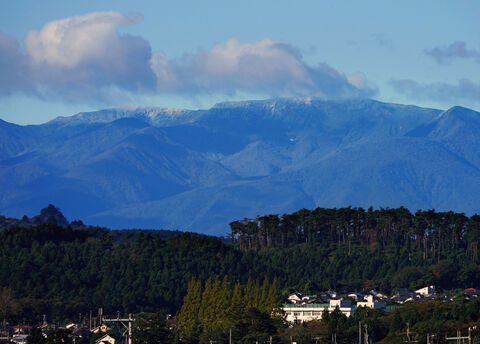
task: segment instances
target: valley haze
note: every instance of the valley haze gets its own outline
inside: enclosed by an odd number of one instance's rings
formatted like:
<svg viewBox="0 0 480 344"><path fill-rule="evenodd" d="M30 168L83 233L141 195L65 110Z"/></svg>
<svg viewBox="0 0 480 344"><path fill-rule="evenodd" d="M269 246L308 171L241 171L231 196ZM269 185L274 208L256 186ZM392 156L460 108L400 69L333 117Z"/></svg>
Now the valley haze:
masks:
<svg viewBox="0 0 480 344"><path fill-rule="evenodd" d="M480 190L480 113L463 107L453 107L445 111L408 105L385 103L369 99L328 101L315 98L282 98L259 101L223 102L205 110L182 110L147 107L120 108L81 113L70 117L59 117L45 124L21 126L0 120L0 213L9 216L31 215L50 203L60 208L68 219L81 219L89 224L117 228L140 228L177 229L219 235L229 231L228 222L270 213L281 214L295 211L301 208L328 207L406 207L413 212L420 209L452 210L470 215L479 212L478 197Z"/></svg>

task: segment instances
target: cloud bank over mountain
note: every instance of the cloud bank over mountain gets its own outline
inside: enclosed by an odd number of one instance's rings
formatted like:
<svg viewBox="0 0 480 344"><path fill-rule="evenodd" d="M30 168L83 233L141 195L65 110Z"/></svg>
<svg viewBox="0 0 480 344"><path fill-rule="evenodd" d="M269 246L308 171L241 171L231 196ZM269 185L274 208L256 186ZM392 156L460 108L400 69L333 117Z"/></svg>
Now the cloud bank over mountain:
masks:
<svg viewBox="0 0 480 344"><path fill-rule="evenodd" d="M254 93L271 96L315 96L332 99L366 97L373 96L376 92L362 73L348 74L337 70L325 63L314 65L307 64L298 49L285 42L277 42L267 38L252 42L241 42L235 37L192 54L185 54L178 58L168 58L164 52L153 52L149 42L141 37L119 33L120 28L136 24L142 21L140 14L128 17L118 12L109 11L91 13L48 22L40 29L28 32L24 40L24 50L13 37L0 33L0 71L3 76L0 82L0 95L4 96L16 93L35 95L48 99L58 99L76 101L88 99L107 100L112 94L126 92L140 92L148 94L186 94L193 95L212 94L233 95L239 92Z"/></svg>
<svg viewBox="0 0 480 344"><path fill-rule="evenodd" d="M310 95L328 98L343 98L368 97L375 94L375 90L369 85L365 76L360 73L349 75L336 70L325 63L315 66L311 66L305 63L300 52L294 47L284 42L275 42L268 38L253 43L243 43L233 37L223 44L219 43L208 49L199 51L192 55L186 55L179 59L168 60L163 53L155 53L150 64L157 77L159 90L169 92L192 93L213 93L234 94L238 91L253 93L267 94L271 96L280 95Z"/></svg>
<svg viewBox="0 0 480 344"><path fill-rule="evenodd" d="M456 41L445 47L437 47L425 51L426 54L434 58L437 63L442 64L447 64L451 62L456 59L473 59L476 63L480 63L480 51L473 49L468 49L466 42L460 41Z"/></svg>
<svg viewBox="0 0 480 344"><path fill-rule="evenodd" d="M420 83L410 79L392 80L391 83L392 87L399 93L407 95L413 99L422 100L426 100L449 101L453 103L460 100L468 100L475 101L480 99L480 84L466 78L460 80L455 84L441 82L435 83Z"/></svg>

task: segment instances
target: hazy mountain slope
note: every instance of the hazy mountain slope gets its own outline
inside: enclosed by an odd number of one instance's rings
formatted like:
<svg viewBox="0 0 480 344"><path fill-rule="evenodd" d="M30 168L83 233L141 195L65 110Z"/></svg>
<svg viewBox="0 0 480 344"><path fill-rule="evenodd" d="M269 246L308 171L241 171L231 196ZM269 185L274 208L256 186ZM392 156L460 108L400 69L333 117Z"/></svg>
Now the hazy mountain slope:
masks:
<svg viewBox="0 0 480 344"><path fill-rule="evenodd" d="M456 106L442 113L432 121L426 123L411 131L407 135L413 137L419 137L435 141L440 143L447 148L476 166L480 168L480 113L463 107Z"/></svg>
<svg viewBox="0 0 480 344"><path fill-rule="evenodd" d="M372 144L363 144L346 149L333 155L314 166L305 169L290 177L301 180L305 190L309 190L317 205L341 207L346 204L365 207L371 206L395 207L403 205L413 210L431 208L442 210L456 210L470 213L478 211L477 195L480 190L480 170L436 142L401 137L385 141L379 141Z"/></svg>
<svg viewBox="0 0 480 344"><path fill-rule="evenodd" d="M157 201L135 204L123 208L115 209L96 214L88 218L86 222L97 223L103 225L112 224L116 227L126 226L133 227L137 223L144 227L160 223L167 228L195 231L200 230L205 233L219 234L227 232L229 222L245 217L250 217L267 213L277 213L301 207L315 207L315 202L302 189L300 185L274 180L262 179L261 180L245 181L196 189L182 193Z"/></svg>
<svg viewBox="0 0 480 344"><path fill-rule="evenodd" d="M471 110L457 107L444 111L367 100L327 101L312 99L279 99L274 100L220 103L207 110L194 111L150 108L111 109L58 118L43 125L21 127L0 121L0 185L4 192L0 194L0 212L10 216L30 214L49 203L57 205L69 219L82 218L91 223L115 227L139 227L185 229L213 233L226 232L229 221L270 212L277 213L294 211L302 207L327 206L406 206L413 210L432 207L473 213L477 211L476 195L480 184L480 139L477 134L480 127L480 114Z"/></svg>
<svg viewBox="0 0 480 344"><path fill-rule="evenodd" d="M95 215L90 219L94 222L105 224L114 219L116 225L123 223L135 224L135 219L141 218L145 226L154 223L163 223L191 230L202 227L204 231L219 232L224 226L218 224L227 223L233 219L239 219L269 213L287 213L303 207L310 208L317 206L332 207L353 206L370 207L391 207L406 206L413 211L420 209L454 210L472 213L479 210L478 197L480 190L480 171L465 161L435 142L398 138L386 141L379 141L374 144L363 144L343 150L312 166L299 170L245 182L211 187L206 189L196 189L155 202L139 204ZM184 206L192 211L185 216ZM158 209L168 209L159 214Z"/></svg>

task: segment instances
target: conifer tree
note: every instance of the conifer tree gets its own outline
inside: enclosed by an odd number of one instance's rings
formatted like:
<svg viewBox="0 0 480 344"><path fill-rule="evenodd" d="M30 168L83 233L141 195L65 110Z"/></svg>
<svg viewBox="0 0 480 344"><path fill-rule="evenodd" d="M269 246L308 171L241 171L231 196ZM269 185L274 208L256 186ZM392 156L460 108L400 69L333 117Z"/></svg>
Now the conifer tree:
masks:
<svg viewBox="0 0 480 344"><path fill-rule="evenodd" d="M266 300L265 311L269 313L277 314L280 310L280 309L282 302L282 296L277 283L277 278L275 277L270 285L268 290L268 294Z"/></svg>
<svg viewBox="0 0 480 344"><path fill-rule="evenodd" d="M212 292L212 283L209 279L205 284L202 295L200 308L198 313L198 317L201 324L203 324L212 320L213 319L209 319L210 314L207 312L209 312L208 308L209 304L211 298L210 295Z"/></svg>
<svg viewBox="0 0 480 344"><path fill-rule="evenodd" d="M263 282L260 293L260 298L258 304L258 309L264 312L268 311L268 303L267 305L268 294L270 286L269 282L268 277L265 277L263 281Z"/></svg>
<svg viewBox="0 0 480 344"><path fill-rule="evenodd" d="M255 307L255 285L250 276L249 278L246 285L244 289L244 299L245 309L249 309L250 308Z"/></svg>
<svg viewBox="0 0 480 344"><path fill-rule="evenodd" d="M254 288L254 292L253 299L254 301L252 307L255 308L260 309L261 301L261 289L260 284L258 280L256 280Z"/></svg>
<svg viewBox="0 0 480 344"><path fill-rule="evenodd" d="M244 313L245 307L245 299L243 293L243 289L238 280L236 284L233 291L229 309L228 310L228 315L230 320L233 321L237 318L242 314Z"/></svg>
<svg viewBox="0 0 480 344"><path fill-rule="evenodd" d="M180 335L185 338L193 338L199 335L202 331L199 319L199 315L201 307L203 290L201 281L192 278L188 286L187 293L184 299L184 302L177 316L176 325L177 323L177 329Z"/></svg>
<svg viewBox="0 0 480 344"><path fill-rule="evenodd" d="M229 325L229 316L228 312L231 304L232 295L231 284L227 276L225 275L221 283L219 291L215 300L215 312L217 320L218 325L220 330L225 330Z"/></svg>

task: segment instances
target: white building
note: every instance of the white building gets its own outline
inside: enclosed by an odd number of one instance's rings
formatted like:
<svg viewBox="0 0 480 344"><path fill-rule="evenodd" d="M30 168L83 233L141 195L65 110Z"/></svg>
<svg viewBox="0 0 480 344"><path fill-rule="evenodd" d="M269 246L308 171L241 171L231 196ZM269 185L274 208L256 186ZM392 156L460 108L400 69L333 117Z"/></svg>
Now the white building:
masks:
<svg viewBox="0 0 480 344"><path fill-rule="evenodd" d="M293 323L299 323L314 320L320 320L325 309L330 313L334 311L338 307L340 311L348 317L354 314L355 310L355 307L351 305L350 300L345 300L339 299L337 300L332 300L328 303L316 304L315 303L309 304L284 304L283 308L282 308L286 315L286 321Z"/></svg>
<svg viewBox="0 0 480 344"><path fill-rule="evenodd" d="M419 294L423 296L431 296L435 294L435 287L432 285L422 288L415 291L416 294Z"/></svg>
<svg viewBox="0 0 480 344"><path fill-rule="evenodd" d="M318 320L322 318L322 314L324 310L329 308L329 304L284 304L282 308L286 315L286 320L291 323L299 323L314 320Z"/></svg>
<svg viewBox="0 0 480 344"><path fill-rule="evenodd" d="M316 299L316 295L303 295L302 293L296 292L289 295L288 300L290 303L297 304L302 304L311 303Z"/></svg>
<svg viewBox="0 0 480 344"><path fill-rule="evenodd" d="M386 302L376 301L373 295L366 295L364 298L365 301L358 301L357 304L357 308L360 307L364 307L376 309L386 309Z"/></svg>

